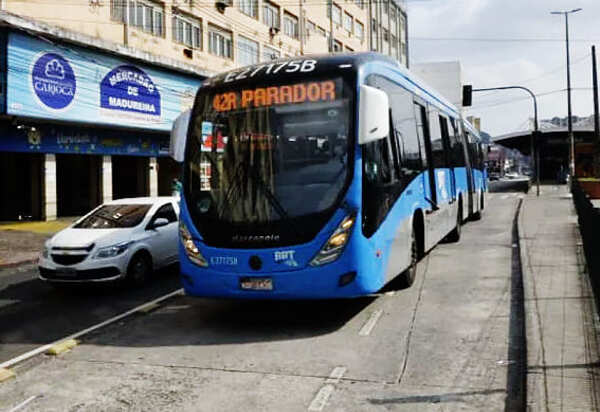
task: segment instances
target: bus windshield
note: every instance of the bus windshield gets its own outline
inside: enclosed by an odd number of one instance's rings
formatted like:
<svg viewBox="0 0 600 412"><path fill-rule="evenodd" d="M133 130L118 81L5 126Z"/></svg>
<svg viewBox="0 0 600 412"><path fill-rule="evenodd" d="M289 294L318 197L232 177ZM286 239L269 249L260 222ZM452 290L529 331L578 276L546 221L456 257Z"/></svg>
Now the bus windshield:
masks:
<svg viewBox="0 0 600 412"><path fill-rule="evenodd" d="M191 132L187 145L184 188L189 210L204 237L210 236L211 227L223 237L227 227L235 227L235 233L229 233L230 240L249 238L239 235L243 232L254 235L260 234L262 228L278 238L281 234L273 234L273 223L286 224L286 230L298 234L306 232L307 227L302 220L333 208L346 182L349 162L349 132L351 121L351 99L344 92L342 79L335 78L299 83L246 88L209 90L199 94L190 124Z"/></svg>

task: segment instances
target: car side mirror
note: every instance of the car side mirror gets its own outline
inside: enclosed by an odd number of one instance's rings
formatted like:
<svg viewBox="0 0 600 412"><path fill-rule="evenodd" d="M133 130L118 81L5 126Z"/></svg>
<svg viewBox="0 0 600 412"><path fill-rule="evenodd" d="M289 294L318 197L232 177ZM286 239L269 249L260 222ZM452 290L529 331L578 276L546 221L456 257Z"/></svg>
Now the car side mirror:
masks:
<svg viewBox="0 0 600 412"><path fill-rule="evenodd" d="M151 229L154 229L168 225L170 222L165 218L157 218L154 222L151 227Z"/></svg>
<svg viewBox="0 0 600 412"><path fill-rule="evenodd" d="M177 162L183 162L184 158L189 124L191 115L191 110L187 110L178 116L176 120L174 121L171 133L170 140L169 155Z"/></svg>
<svg viewBox="0 0 600 412"><path fill-rule="evenodd" d="M378 140L388 137L390 124L389 117L389 99L385 92L373 87L363 84L360 88L359 121L359 132L358 141L360 145L366 144Z"/></svg>

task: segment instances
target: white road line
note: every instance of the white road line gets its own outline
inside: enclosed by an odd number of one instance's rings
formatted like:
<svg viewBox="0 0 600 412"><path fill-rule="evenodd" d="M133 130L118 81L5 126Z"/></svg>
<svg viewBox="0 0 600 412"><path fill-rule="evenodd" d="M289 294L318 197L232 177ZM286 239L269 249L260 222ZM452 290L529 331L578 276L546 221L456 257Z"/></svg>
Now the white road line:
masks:
<svg viewBox="0 0 600 412"><path fill-rule="evenodd" d="M308 411L313 412L319 412L323 410L327 403L330 397L335 389L334 385L338 383L341 379L346 371L346 367L336 367L331 373L325 384L319 391L308 407Z"/></svg>
<svg viewBox="0 0 600 412"><path fill-rule="evenodd" d="M7 412L15 412L21 409L34 400L40 396L41 395L35 395L33 396L32 396L21 403L14 407L10 410Z"/></svg>
<svg viewBox="0 0 600 412"><path fill-rule="evenodd" d="M131 315L137 312L143 312L147 307L151 307L163 301L182 294L184 289L179 289L175 291L149 302L147 302L121 314L83 330L73 334L37 348L0 364L0 368L8 368L18 363L43 353L56 344L69 339L76 339L91 332L118 321Z"/></svg>
<svg viewBox="0 0 600 412"><path fill-rule="evenodd" d="M377 322L383 313L383 311L379 309L373 312L370 317L364 325L359 332L359 336L366 336L370 335L371 332L375 326Z"/></svg>

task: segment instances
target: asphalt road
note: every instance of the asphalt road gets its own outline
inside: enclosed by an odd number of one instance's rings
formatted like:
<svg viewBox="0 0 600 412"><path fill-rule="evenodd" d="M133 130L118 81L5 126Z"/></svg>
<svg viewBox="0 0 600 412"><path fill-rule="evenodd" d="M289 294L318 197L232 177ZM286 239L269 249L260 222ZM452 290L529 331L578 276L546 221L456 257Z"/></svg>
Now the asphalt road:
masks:
<svg viewBox="0 0 600 412"><path fill-rule="evenodd" d="M101 286L95 287L87 286L58 290L38 279L37 267L33 264L16 268L0 270L0 363L36 348L96 324L151 300L180 288L177 268L171 267L156 273L145 286L137 289L109 286Z"/></svg>
<svg viewBox="0 0 600 412"><path fill-rule="evenodd" d="M439 245L420 262L416 284L402 291L392 285L376 296L352 300L293 302L246 302L197 299L181 296L168 301L150 313L138 315L89 335L80 346L58 358L45 358L31 367L17 368L17 378L0 384L0 411L28 401L27 410L112 411L130 410L237 411L346 411L395 410L404 411L505 410L519 378L508 355L519 351L514 339L515 309L520 305L510 287L514 276L512 223L518 204L518 193L489 194L483 220L465 225L460 243ZM42 315L44 322L70 325L77 312L97 312L98 319L111 313L119 305L134 306L133 300L141 300L141 291L134 298L124 293L78 296L63 295L40 287L37 298L21 318L22 334L16 313L11 321L12 345L28 346L41 340L28 337L36 327L28 327L29 320ZM44 296L51 298L51 307L41 302ZM161 282L148 288L155 290Z"/></svg>

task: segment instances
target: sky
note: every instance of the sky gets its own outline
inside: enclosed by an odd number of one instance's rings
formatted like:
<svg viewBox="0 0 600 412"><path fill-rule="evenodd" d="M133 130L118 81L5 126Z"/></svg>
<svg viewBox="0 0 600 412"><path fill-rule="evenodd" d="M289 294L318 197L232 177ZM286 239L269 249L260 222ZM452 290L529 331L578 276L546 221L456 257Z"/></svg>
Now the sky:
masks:
<svg viewBox="0 0 600 412"><path fill-rule="evenodd" d="M505 86L523 86L532 90L538 97L539 118L567 117L565 19L563 15L551 15L550 11L562 11L580 8L584 10L569 15L572 101L572 115L590 116L593 112L592 71L591 45L597 44L597 57L600 57L600 0L407 0L410 64L460 60L464 84L472 84L475 89ZM481 118L482 129L494 136L529 129L529 118L533 118L533 104L526 92L510 90L473 93L473 106L466 114Z"/></svg>

